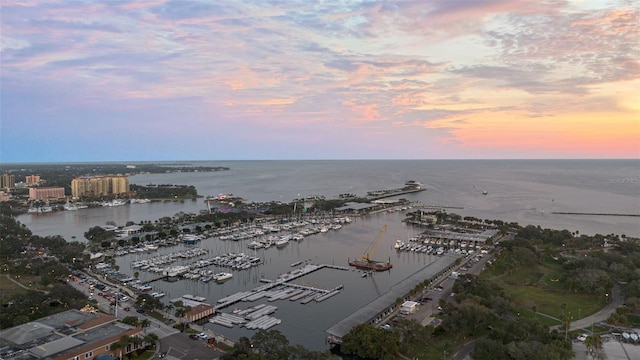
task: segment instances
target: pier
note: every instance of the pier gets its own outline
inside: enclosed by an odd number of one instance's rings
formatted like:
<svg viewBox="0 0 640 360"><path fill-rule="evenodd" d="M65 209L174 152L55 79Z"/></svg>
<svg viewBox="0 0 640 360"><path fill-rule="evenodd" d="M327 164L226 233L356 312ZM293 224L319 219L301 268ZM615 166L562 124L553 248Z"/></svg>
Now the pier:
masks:
<svg viewBox="0 0 640 360"><path fill-rule="evenodd" d="M237 293L218 300L216 306L217 310L225 308L241 301L252 302L262 298L267 298L271 301L291 299L295 297L296 299L304 298L301 302L303 304L310 302L318 297L325 296L321 301L329 297L328 293L336 292L330 296L336 295L343 286L339 286L331 290L323 289L310 286L288 283L291 281L309 274L324 268L346 271L351 270L346 267L326 264L318 265L309 264L281 275L276 280L260 279L264 284L257 287L250 291L242 292ZM281 287L288 288L273 292L276 287ZM304 297L305 292L308 292L305 299ZM308 297L310 301L304 302Z"/></svg>
<svg viewBox="0 0 640 360"><path fill-rule="evenodd" d="M413 188L411 189L402 189L382 191L378 194L368 194L365 198L369 201L379 200L381 199L407 194L425 191L427 189L419 188Z"/></svg>
<svg viewBox="0 0 640 360"><path fill-rule="evenodd" d="M455 267L456 260L460 258L460 255L453 253L447 253L443 256L438 258L435 262L431 263L419 270L391 288L387 292L360 308L355 312L333 326L326 331L331 338L340 341L351 329L357 325L365 323L375 324L385 315L391 313L397 307L396 302L397 299L406 297L417 285L422 283L426 280L433 282Z"/></svg>
<svg viewBox="0 0 640 360"><path fill-rule="evenodd" d="M340 285L330 290L290 283L291 281L324 268L345 271L351 270L346 267L326 264L322 265L315 265L309 264L281 275L276 280L260 279L263 284L250 291L236 293L218 300L216 306L217 311L224 308L242 301L247 302L252 302L262 299L272 302L279 300L300 301L301 304L306 304L312 301L320 302L338 294L344 286ZM220 312L208 321L231 329L236 325L243 326L248 329L261 329L265 330L281 323L280 319L268 316L277 310L276 306L260 304L244 310L236 310L231 314Z"/></svg>

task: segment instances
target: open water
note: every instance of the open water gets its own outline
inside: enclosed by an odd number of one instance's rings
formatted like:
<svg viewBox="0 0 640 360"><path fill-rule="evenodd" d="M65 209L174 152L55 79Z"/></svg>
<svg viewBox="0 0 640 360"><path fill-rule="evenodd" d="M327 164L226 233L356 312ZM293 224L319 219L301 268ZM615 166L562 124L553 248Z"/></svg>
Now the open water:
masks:
<svg viewBox="0 0 640 360"><path fill-rule="evenodd" d="M312 195L322 195L332 199L342 193L365 195L367 191L398 188L408 180L419 180L428 191L402 196L408 199L430 205L461 208L447 211L487 219L496 219L591 234L616 234L640 237L640 218L627 216L559 215L552 212L640 214L640 160L423 160L353 161L274 161L192 162L196 165L228 166L230 171L214 172L150 174L131 176L130 181L135 184L182 184L195 186L201 195L233 194L249 201L289 201ZM323 302L304 305L286 300L269 303L280 307L274 316L284 321L273 329L279 330L294 344L301 344L311 349L326 349L324 331L401 280L435 259L427 255L411 253L397 254L391 247L397 238L406 239L419 231L401 223L404 213L396 212L358 218L340 230L308 237L300 243L291 243L283 249L270 248L254 253L264 259L264 265L244 271L233 271L234 277L223 285L183 280L175 283L157 282L153 286L174 298L187 293L204 296L212 303L222 297L258 286L260 278L276 279L277 275L291 270L290 264L301 260L346 266L348 258L359 257L375 238L383 225L387 223L388 229L374 257L380 260L390 258L394 265L391 271L364 278L356 271L322 270L301 279L297 283L330 289L343 284L345 289L338 295ZM154 220L181 212L194 213L205 209L204 201L199 199L194 201L162 202L90 209L35 215L23 214L17 218L38 235L62 235L68 240L83 240L83 233L92 226L102 225L111 220L122 226L128 221ZM238 242L224 241L215 238L202 241L199 246L209 249L211 255L228 252L254 252L246 248L247 240ZM118 260L122 272L134 273L129 265L133 260L157 255L157 253L121 256ZM206 325L234 339L243 336L251 336L253 332ZM152 274L140 271L141 278L151 279ZM166 253L177 249L160 249Z"/></svg>

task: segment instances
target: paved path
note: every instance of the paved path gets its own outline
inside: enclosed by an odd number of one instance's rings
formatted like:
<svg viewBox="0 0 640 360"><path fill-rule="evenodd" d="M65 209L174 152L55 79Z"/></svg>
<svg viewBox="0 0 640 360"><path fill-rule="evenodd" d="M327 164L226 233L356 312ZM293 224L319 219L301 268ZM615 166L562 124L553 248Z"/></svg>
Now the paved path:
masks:
<svg viewBox="0 0 640 360"><path fill-rule="evenodd" d="M597 312L593 314L582 319L577 320L572 322L569 329L571 331L579 329L590 328L592 324L602 322L607 320L615 311L617 307L621 306L624 302L624 298L620 292L619 285L616 284L613 288L611 293L609 297L609 301L606 306Z"/></svg>
<svg viewBox="0 0 640 360"><path fill-rule="evenodd" d="M572 331L580 329L589 329L594 324L606 321L615 311L617 307L621 306L624 302L624 298L620 292L620 287L616 284L612 289L612 293L608 295L609 301L605 307L593 314L578 320L571 322L569 329L569 331ZM552 331L554 329L560 330L562 325L551 326Z"/></svg>
<svg viewBox="0 0 640 360"><path fill-rule="evenodd" d="M21 287L27 290L34 290L27 287L16 280L12 278L11 278L9 274L6 274L5 276L8 280Z"/></svg>
<svg viewBox="0 0 640 360"><path fill-rule="evenodd" d="M6 274L5 277L10 281L24 289L28 290L41 292L45 294L49 294L49 291L45 290L30 288L26 286L18 281L10 277L10 274Z"/></svg>

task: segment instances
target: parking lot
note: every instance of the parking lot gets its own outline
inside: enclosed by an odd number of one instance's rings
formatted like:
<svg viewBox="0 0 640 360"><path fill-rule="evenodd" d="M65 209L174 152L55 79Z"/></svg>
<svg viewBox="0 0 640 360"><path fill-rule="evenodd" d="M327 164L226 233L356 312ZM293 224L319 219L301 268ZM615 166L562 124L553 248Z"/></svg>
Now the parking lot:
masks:
<svg viewBox="0 0 640 360"><path fill-rule="evenodd" d="M207 360L212 359L217 359L224 353L213 345L210 344L205 340L197 336L196 339L190 338L189 334L185 333L179 333L164 338L160 340L160 348L158 353L159 355L166 352L164 359L172 360L179 359ZM156 358L161 357L157 355Z"/></svg>

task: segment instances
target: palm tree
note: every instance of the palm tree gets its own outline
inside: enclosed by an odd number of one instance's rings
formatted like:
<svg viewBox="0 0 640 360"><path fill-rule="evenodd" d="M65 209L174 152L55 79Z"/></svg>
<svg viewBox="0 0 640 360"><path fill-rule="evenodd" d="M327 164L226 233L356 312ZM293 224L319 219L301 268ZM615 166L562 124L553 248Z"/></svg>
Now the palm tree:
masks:
<svg viewBox="0 0 640 360"><path fill-rule="evenodd" d="M153 333L148 333L143 339L144 343L147 344L147 347L155 348L156 344L156 343L159 339L158 335L157 335Z"/></svg>
<svg viewBox="0 0 640 360"><path fill-rule="evenodd" d="M118 342L112 343L110 349L112 351L113 355L120 358L122 353L121 349L125 347L123 346L126 346L119 341Z"/></svg>
<svg viewBox="0 0 640 360"><path fill-rule="evenodd" d="M594 353L594 358L596 359L600 359L604 358L603 354L602 353L602 339L600 335L596 334L591 336L589 336L593 338L592 344Z"/></svg>
<svg viewBox="0 0 640 360"><path fill-rule="evenodd" d="M149 319L145 318L140 321L140 327L145 328L145 327L149 327L151 325L151 321Z"/></svg>
<svg viewBox="0 0 640 360"><path fill-rule="evenodd" d="M169 304L165 306L166 311L169 315L174 308L175 308L173 304L174 303L169 303Z"/></svg>
<svg viewBox="0 0 640 360"><path fill-rule="evenodd" d="M570 327L571 323L571 319L569 316L565 315L562 319L562 327L565 331L565 342L567 339L568 335L568 331Z"/></svg>
<svg viewBox="0 0 640 360"><path fill-rule="evenodd" d="M585 339L584 343L586 347L586 350L587 356L592 353L593 350L594 340L593 336L589 336Z"/></svg>

